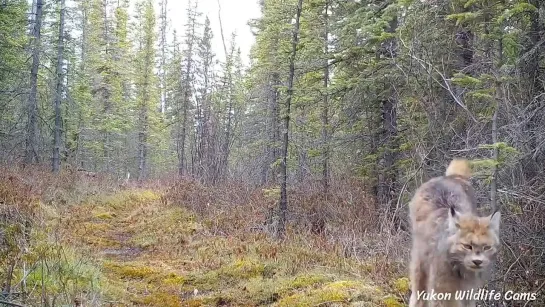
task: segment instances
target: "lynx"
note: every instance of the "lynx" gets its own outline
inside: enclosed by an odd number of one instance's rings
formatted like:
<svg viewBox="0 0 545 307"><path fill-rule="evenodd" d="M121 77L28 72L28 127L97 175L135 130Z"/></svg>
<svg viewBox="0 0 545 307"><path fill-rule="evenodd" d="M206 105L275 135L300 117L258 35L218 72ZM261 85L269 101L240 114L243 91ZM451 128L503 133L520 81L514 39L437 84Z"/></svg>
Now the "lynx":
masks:
<svg viewBox="0 0 545 307"><path fill-rule="evenodd" d="M411 288L410 307L422 306L475 306L475 300L456 300L456 292L468 291L482 287L488 278L491 266L495 260L499 247L500 213L496 211L489 216L481 217L477 215L477 203L474 189L469 181L471 173L468 161L461 159L454 159L448 167L444 176L433 178L419 187L409 205L412 230L412 245L410 269ZM433 293L438 294L442 299L433 300Z"/></svg>

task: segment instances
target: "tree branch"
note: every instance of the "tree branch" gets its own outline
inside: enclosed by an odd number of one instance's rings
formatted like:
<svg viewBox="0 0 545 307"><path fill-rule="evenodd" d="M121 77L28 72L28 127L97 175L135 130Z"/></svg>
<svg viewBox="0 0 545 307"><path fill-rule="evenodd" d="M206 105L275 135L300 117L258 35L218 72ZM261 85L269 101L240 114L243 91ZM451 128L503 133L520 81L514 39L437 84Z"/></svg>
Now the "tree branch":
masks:
<svg viewBox="0 0 545 307"><path fill-rule="evenodd" d="M404 41L400 37L399 41L403 44L403 46L409 50L408 55L413 59L417 61L436 83L446 90L458 105L467 112L469 116L474 122L478 122L473 115L465 105L454 92L451 87L450 79L446 78L444 74L440 71L431 63L425 61L417 57L412 54L412 49L407 46ZM443 80L439 80L434 77L431 70L435 71L441 78Z"/></svg>

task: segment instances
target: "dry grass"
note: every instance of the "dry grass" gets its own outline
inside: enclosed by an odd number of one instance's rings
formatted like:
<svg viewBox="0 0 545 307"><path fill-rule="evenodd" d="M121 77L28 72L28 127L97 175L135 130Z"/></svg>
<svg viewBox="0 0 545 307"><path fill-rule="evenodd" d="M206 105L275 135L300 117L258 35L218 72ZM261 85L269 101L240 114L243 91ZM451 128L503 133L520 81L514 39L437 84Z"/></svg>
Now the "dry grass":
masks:
<svg viewBox="0 0 545 307"><path fill-rule="evenodd" d="M112 195L103 200L71 208L69 225L87 225L82 233L70 227L63 236L70 242L81 240L81 249L87 248L97 254L103 254L102 268L110 286L106 292L107 300L120 305L131 304L154 306L206 306L220 305L251 306L274 304L281 306L304 306L331 302L342 303L367 303L371 306L379 306L388 301L391 307L397 300L388 285L370 281L368 277L374 270L371 263L365 263L341 256L342 252L316 235L309 237L298 236L292 233L286 242L278 242L259 232L249 233L242 230L246 223L234 224L211 223L210 219L170 201L165 203L160 195L148 190L131 190ZM110 212L107 219L98 218L94 212ZM87 238L104 238L101 241Z"/></svg>
<svg viewBox="0 0 545 307"><path fill-rule="evenodd" d="M46 170L38 167L23 169L4 166L0 177L1 245L0 264L2 268L0 275L4 293L9 293L5 299L23 301L31 305L43 303L52 304L67 304L84 295L88 302L96 302L100 300L100 289L102 281L102 274L91 259L81 254L80 250L61 243L59 235L59 225L63 225L64 211L69 205L78 204L86 198L95 195L101 190L108 191L103 186L113 186L107 180L101 179L92 185L87 179L76 173L64 172L57 176L53 176Z"/></svg>
<svg viewBox="0 0 545 307"><path fill-rule="evenodd" d="M278 190L273 188L265 189L250 189L244 186L228 185L212 188L206 187L192 181L181 181L169 186L165 194L169 204L186 208L197 215L211 237L229 239L229 244L218 251L222 256L245 255L254 250L257 257L280 265L274 267L282 270L281 276L296 276L302 272L314 271L317 267L332 269L340 275L347 274L353 278L373 276L375 281L383 287L393 290L395 281L404 277L409 238L405 233L397 236L380 233L378 229L378 214L372 201L367 199L362 188L354 181L336 185L326 200L320 193L318 187L308 186L290 191L290 200L289 225L285 242L277 242L271 239L274 228L274 217ZM400 299L406 300L408 290L396 292L398 297L390 300L390 304ZM242 247L232 242L242 242Z"/></svg>
<svg viewBox="0 0 545 307"><path fill-rule="evenodd" d="M323 250L344 258L353 258L362 262L373 262L376 273L383 275L389 279L394 275L398 277L404 274L410 238L409 233L401 232L395 235L380 231L379 213L372 199L365 195L363 184L355 180L347 180L333 184L327 198L323 197L318 186L307 185L295 188L289 192L289 203L287 241L294 242L306 248ZM210 188L191 181L181 181L170 185L165 194L165 198L171 204L187 208L198 215L203 224L215 235L243 238L253 234L271 236L275 229L275 217L279 192L277 188L259 189L250 189L246 186L228 185Z"/></svg>
<svg viewBox="0 0 545 307"><path fill-rule="evenodd" d="M94 194L78 200L78 206L67 206L57 210L58 219L55 223L63 245L72 246L91 259L100 271L104 281L100 290L101 303L109 302L116 306L132 305L163 306L204 306L221 305L244 306L271 305L290 306L338 303L376 306L381 305L398 306L406 293L397 293L389 279L395 281L400 276L396 266L389 266L390 270L384 270L384 264L371 257L359 260L348 255L345 246L334 241L332 229L317 233L312 231L312 223L290 228L287 239L283 242L274 241L266 230L269 208L274 207L274 199L266 191L241 187L205 187L193 182L185 182L169 185L155 182L148 188L126 187L115 192ZM313 220L302 211L291 215L292 226L299 220ZM320 205L315 198L299 199L307 205ZM382 281L372 275L379 272L385 275ZM89 303L93 301L83 296Z"/></svg>
<svg viewBox="0 0 545 307"><path fill-rule="evenodd" d="M292 208L287 238L283 241L276 241L270 235L274 227L275 189L253 189L236 185L208 187L190 181L178 182L158 181L134 186L120 185L112 180L65 172L57 178L42 170L14 170L12 174L23 183L10 183L9 174L0 181L5 187L3 191L17 191L9 202L16 212L26 212L29 203L34 205L25 218L33 221L34 234L30 243L31 252L21 251L21 257L26 257L25 268L31 267L31 273L26 275L21 262L14 265L13 283L19 285L22 279L35 290L26 293L26 302L39 304L43 293L51 304L72 304L77 298L89 306L111 305L116 306L215 306L220 305L243 306L275 305L279 306L344 305L377 306L402 306L407 290L400 291L395 282L404 276L401 259L389 262L381 256L396 249L378 249L384 245L379 233L375 231L376 219L373 215L373 206L365 203L362 191L342 186L326 200L313 190L292 191ZM323 228L315 226L319 220L327 220ZM3 260L15 259L4 255Z"/></svg>

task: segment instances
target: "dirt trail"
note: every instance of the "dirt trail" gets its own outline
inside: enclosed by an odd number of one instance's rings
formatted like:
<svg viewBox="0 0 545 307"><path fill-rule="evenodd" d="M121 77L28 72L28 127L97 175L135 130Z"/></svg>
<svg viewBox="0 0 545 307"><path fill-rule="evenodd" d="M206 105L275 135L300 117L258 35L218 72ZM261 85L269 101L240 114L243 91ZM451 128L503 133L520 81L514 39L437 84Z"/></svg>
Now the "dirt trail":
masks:
<svg viewBox="0 0 545 307"><path fill-rule="evenodd" d="M105 279L105 299L112 306L181 306L180 286L182 278L176 273L182 270L169 264L169 259L164 259L162 254L156 252L153 242L142 242L142 235L146 233L151 241L156 241L160 233L155 232L153 218L161 211L159 195L151 191L127 191L100 199L92 199L89 204L72 207L65 231L65 238L93 256L101 266ZM165 284L165 279L171 283Z"/></svg>

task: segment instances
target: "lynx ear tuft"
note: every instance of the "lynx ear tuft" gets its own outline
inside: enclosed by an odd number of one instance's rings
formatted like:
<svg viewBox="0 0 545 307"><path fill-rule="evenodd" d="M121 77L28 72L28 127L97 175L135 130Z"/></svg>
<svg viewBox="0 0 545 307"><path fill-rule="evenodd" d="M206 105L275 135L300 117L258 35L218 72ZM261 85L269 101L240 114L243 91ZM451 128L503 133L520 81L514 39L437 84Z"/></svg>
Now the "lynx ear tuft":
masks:
<svg viewBox="0 0 545 307"><path fill-rule="evenodd" d="M499 234L500 228L501 213L499 211L495 211L490 217L490 222L489 227L497 234Z"/></svg>

